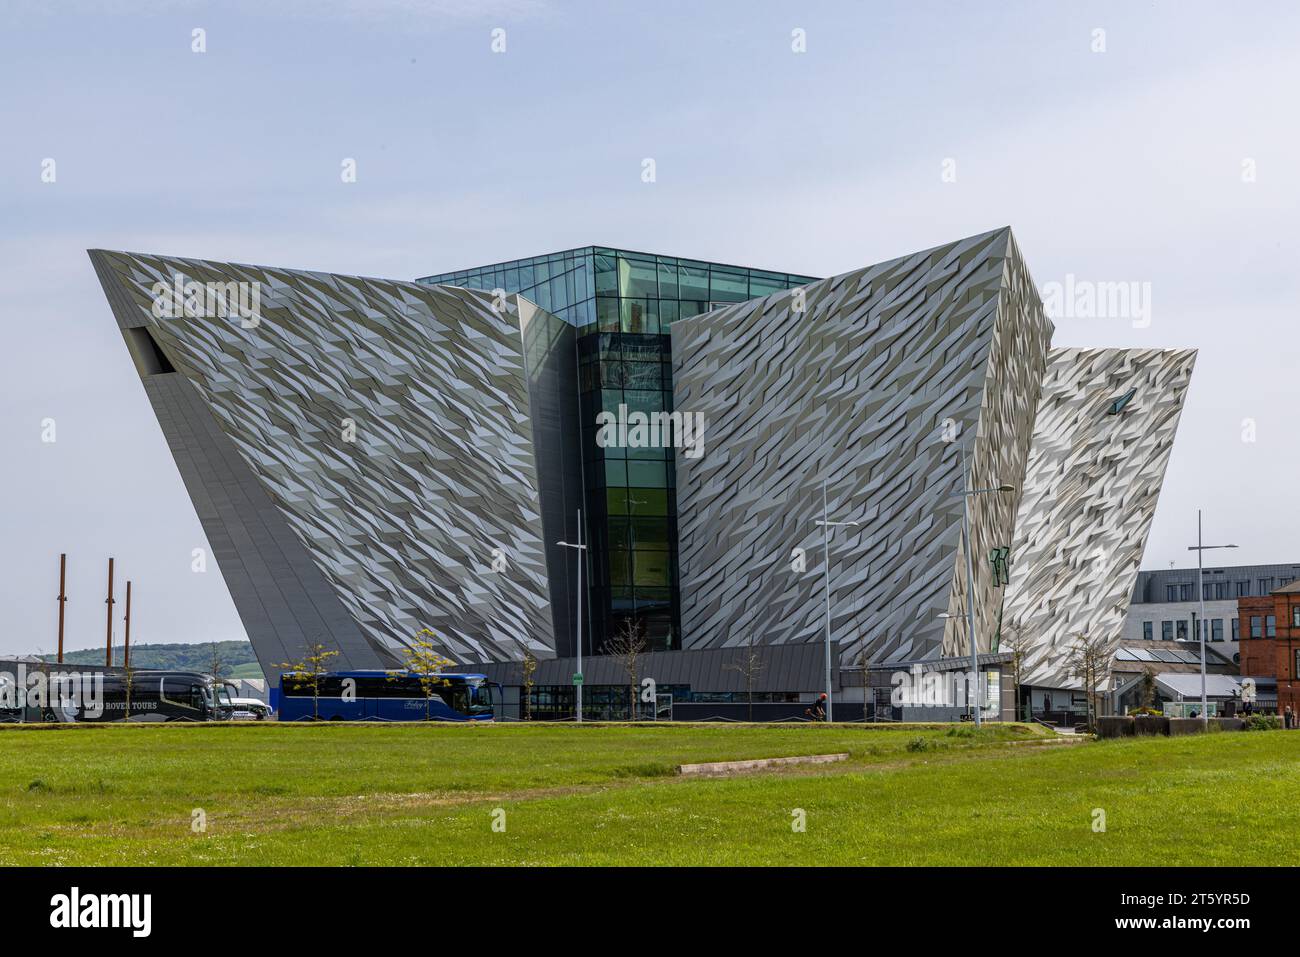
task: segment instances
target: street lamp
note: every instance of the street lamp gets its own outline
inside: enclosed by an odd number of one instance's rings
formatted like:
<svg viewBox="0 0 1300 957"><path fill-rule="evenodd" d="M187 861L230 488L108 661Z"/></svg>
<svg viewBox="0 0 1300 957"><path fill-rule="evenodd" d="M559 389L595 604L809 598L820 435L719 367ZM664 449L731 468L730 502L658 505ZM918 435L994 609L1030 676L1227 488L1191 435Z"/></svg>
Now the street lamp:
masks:
<svg viewBox="0 0 1300 957"><path fill-rule="evenodd" d="M1219 545L1204 545L1202 541L1202 529L1201 510L1198 508L1198 544L1187 548L1198 553L1198 591L1200 618L1198 627L1200 642L1201 668L1201 715L1204 727L1208 727L1206 661L1206 637L1207 623L1205 617L1205 611L1203 581L1203 552L1207 550L1222 549L1234 549L1239 547L1235 544Z"/></svg>
<svg viewBox="0 0 1300 957"><path fill-rule="evenodd" d="M972 532L969 508L969 501L973 496L998 492L1015 492L1015 487L1006 483L991 487L975 489L968 488L959 494L963 503L963 521L967 578L967 608L972 676L974 684L973 701L974 726L978 729L981 725L980 679L974 601L975 581L973 571L972 546ZM966 468L967 458L963 452L963 470L965 482L969 485L969 473Z"/></svg>
<svg viewBox="0 0 1300 957"><path fill-rule="evenodd" d="M582 573L586 558L587 547L583 542L582 512L580 508L577 512L577 531L578 543L569 543L563 540L556 542L557 545L574 549L578 551L576 641L577 679L575 683L576 707L576 722L581 723L583 718L582 633L583 580Z"/></svg>
<svg viewBox="0 0 1300 957"><path fill-rule="evenodd" d="M823 519L813 523L824 528L824 575L826 615L825 620L825 666L826 722L830 723L833 719L832 712L832 665L831 642L831 609L829 581L829 544L832 526L856 526L860 524L855 521L830 521L828 513L827 483L824 477L823 482Z"/></svg>

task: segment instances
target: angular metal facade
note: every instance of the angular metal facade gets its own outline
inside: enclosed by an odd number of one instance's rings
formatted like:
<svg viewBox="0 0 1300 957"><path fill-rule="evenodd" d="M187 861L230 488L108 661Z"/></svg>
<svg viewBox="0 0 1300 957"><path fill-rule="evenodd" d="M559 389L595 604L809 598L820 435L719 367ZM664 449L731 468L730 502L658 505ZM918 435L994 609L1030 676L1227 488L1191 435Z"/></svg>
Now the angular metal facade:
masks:
<svg viewBox="0 0 1300 957"><path fill-rule="evenodd" d="M1004 630L1021 629L1028 640L1021 679L1024 684L1057 688L1080 688L1070 653L1076 634L1101 639L1109 661L1118 647L1195 360L1195 350L1053 348L1038 409L1012 553L1012 569L1004 613Z"/></svg>
<svg viewBox="0 0 1300 957"><path fill-rule="evenodd" d="M333 667L380 667L399 661L401 647L421 628L433 629L445 654L458 662L518 659L526 649L553 657L556 628L568 626L568 606L552 609L552 594L565 584L560 570L548 582L546 541L561 537L581 484L558 436L575 406L550 393L575 377L572 342L572 328L528 304L462 289L156 256L94 251L90 254L263 669L296 657L307 643L320 641L342 652ZM200 284L246 283L260 292L260 314L251 328L237 316L212 315L210 299L201 310L157 318L152 308L179 277ZM541 472L549 476L548 508L541 502ZM551 450L545 462L534 459L539 444Z"/></svg>
<svg viewBox="0 0 1300 957"><path fill-rule="evenodd" d="M1023 474L1052 330L1009 229L1003 229L678 322L672 327L676 410L704 416L704 455L698 459L677 456L684 645L688 648L821 641L825 624L821 518L824 480L832 519L859 523L834 532L830 553L831 633L841 648L840 665L959 653L969 647L966 635L964 613L965 578L960 492L965 484L1018 483ZM976 553L1011 542L1018 495L1001 493L971 500ZM988 580L987 562L976 564L976 613L981 635L992 635L1002 594Z"/></svg>
<svg viewBox="0 0 1300 957"><path fill-rule="evenodd" d="M829 555L831 633L841 668L969 654L961 491L1007 484L1015 490L971 496L975 610L981 652L1013 627L1030 636L1024 683L1070 688L1070 640L1080 632L1118 643L1194 360L1192 350L1049 349L1052 328L1009 228L675 321L670 327L674 414L703 417L703 456L676 453L676 512L683 651L824 641L823 482L834 530ZM91 257L255 651L269 674L317 640L342 652L335 667L391 667L414 632L430 627L458 663L516 662L528 648L540 658L572 658L577 597L577 553L556 543L577 538L577 510L602 481L583 468L583 443L596 425L582 411L580 330L525 299L460 288L92 250ZM201 312L158 317L152 308L178 275L199 284L254 283L262 294L258 322ZM998 586L987 556L1003 546L1011 548L1010 585ZM583 609L588 651L595 647L590 604Z"/></svg>

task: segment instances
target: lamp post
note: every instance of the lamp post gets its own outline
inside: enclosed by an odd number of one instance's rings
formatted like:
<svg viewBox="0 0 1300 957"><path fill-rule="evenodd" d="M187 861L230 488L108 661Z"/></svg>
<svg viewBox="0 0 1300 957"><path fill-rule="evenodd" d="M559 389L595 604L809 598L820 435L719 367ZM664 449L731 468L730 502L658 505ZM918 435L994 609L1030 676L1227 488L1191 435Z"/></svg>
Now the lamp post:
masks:
<svg viewBox="0 0 1300 957"><path fill-rule="evenodd" d="M963 503L963 526L965 542L965 561L967 573L967 612L970 646L970 653L973 687L973 718L975 727L979 728L982 723L981 716L980 673L978 663L978 651L974 597L975 582L973 573L972 542L972 527L970 517L969 501L973 496L997 492L1015 492L1015 487L1006 483L991 487L974 489L969 488L970 476L966 468L967 458L963 452L963 482L967 487L963 492L959 493Z"/></svg>
<svg viewBox="0 0 1300 957"><path fill-rule="evenodd" d="M823 519L813 523L824 528L824 556L825 624L825 670L826 720L828 724L833 720L832 709L832 664L831 641L831 612L829 566L829 545L832 526L856 526L860 523L853 521L830 521L828 512L827 481L823 478Z"/></svg>
<svg viewBox="0 0 1300 957"><path fill-rule="evenodd" d="M1202 514L1199 508L1197 521L1198 537L1197 546L1189 546L1188 550L1196 551L1198 558L1198 581L1197 585L1200 615L1198 629L1200 641L1201 691L1201 714L1203 727L1208 727L1206 660L1206 625L1203 580L1203 552L1207 550L1222 549L1234 549L1239 547L1235 544L1219 545L1204 545L1202 539Z"/></svg>
<svg viewBox="0 0 1300 957"><path fill-rule="evenodd" d="M584 602L583 587L583 565L585 564L587 547L583 542L582 512L580 508L577 512L577 531L578 543L569 543L562 540L557 542L557 545L574 549L578 552L576 628L576 643L577 679L575 683L576 722L581 723L583 719L583 683L582 660L582 606Z"/></svg>

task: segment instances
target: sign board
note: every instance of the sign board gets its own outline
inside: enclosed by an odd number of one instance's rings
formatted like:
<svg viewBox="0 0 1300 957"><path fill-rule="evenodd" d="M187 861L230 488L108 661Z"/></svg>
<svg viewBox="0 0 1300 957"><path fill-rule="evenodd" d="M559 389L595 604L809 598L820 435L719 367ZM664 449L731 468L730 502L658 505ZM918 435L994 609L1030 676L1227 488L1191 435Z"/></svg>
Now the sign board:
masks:
<svg viewBox="0 0 1300 957"><path fill-rule="evenodd" d="M576 686L583 684L583 673L574 673L572 680L572 683Z"/></svg>

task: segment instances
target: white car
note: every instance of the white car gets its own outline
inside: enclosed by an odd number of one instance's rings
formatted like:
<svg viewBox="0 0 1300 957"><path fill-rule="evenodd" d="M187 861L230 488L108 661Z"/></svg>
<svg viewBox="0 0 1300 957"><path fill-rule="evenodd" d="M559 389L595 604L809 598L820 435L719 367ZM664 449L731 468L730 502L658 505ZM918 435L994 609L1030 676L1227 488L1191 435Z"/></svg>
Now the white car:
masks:
<svg viewBox="0 0 1300 957"><path fill-rule="evenodd" d="M271 716L271 709L267 704L257 699L247 698L230 698L233 709L232 720L264 720Z"/></svg>

